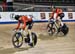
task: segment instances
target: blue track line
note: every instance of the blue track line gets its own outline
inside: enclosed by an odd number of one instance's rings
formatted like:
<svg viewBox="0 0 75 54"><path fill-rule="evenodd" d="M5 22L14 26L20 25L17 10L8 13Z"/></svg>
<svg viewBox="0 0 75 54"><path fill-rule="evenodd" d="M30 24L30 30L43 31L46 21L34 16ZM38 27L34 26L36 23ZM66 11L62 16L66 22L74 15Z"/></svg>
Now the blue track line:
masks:
<svg viewBox="0 0 75 54"><path fill-rule="evenodd" d="M16 21L12 21L14 22L8 21L10 22L0 22L0 24L16 24L18 22ZM38 20L32 22L36 23L47 22L49 21L47 20L41 20L43 21L40 20L36 21ZM75 20L63 20L63 22L75 22Z"/></svg>

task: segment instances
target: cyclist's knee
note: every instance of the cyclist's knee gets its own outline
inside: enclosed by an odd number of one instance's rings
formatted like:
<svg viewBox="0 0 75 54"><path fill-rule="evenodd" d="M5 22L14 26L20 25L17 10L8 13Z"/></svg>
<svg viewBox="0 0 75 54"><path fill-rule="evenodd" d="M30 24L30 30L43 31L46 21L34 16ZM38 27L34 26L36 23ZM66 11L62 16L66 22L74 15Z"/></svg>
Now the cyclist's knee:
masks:
<svg viewBox="0 0 75 54"><path fill-rule="evenodd" d="M31 31L32 30L28 29L28 32L31 36Z"/></svg>

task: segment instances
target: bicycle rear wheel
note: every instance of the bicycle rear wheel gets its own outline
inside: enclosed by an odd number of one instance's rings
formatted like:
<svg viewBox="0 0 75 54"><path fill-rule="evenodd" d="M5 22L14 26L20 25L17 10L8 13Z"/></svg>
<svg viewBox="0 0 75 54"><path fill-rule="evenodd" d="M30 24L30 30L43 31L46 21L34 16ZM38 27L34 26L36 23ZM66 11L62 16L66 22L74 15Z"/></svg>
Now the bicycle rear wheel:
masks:
<svg viewBox="0 0 75 54"><path fill-rule="evenodd" d="M34 47L36 45L37 41L37 35L36 34L32 32L31 35L32 33L32 37L33 43L30 43L30 39L29 34L27 35L28 43L29 46Z"/></svg>
<svg viewBox="0 0 75 54"><path fill-rule="evenodd" d="M17 48L21 47L23 43L23 37L21 33L15 33L12 38L12 42L14 47Z"/></svg>
<svg viewBox="0 0 75 54"><path fill-rule="evenodd" d="M65 23L64 26L63 26L61 31L63 32L64 36L67 35L68 31L69 33L69 29Z"/></svg>

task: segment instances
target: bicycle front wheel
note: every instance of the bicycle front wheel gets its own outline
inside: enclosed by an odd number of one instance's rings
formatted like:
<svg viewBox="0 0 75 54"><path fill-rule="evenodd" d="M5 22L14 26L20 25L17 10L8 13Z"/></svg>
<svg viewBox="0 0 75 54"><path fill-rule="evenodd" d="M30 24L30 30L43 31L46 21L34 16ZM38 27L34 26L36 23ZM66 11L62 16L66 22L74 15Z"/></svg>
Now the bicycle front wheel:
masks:
<svg viewBox="0 0 75 54"><path fill-rule="evenodd" d="M14 47L17 48L21 47L23 43L23 37L21 33L15 33L12 38L12 42Z"/></svg>

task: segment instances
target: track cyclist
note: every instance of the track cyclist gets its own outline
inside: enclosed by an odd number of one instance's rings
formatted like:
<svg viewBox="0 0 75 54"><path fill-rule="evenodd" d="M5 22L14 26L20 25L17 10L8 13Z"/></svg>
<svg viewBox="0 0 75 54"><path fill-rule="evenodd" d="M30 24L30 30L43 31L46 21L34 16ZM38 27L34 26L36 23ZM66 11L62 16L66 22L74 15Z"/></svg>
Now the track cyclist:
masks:
<svg viewBox="0 0 75 54"><path fill-rule="evenodd" d="M32 20L33 16L31 15L30 15L26 16L28 15L24 16L17 15L16 14L15 19L18 20L18 24L16 28L17 31L20 27L20 24L22 24L22 29L25 34L25 31L29 32L30 36L30 45L32 42L31 30L33 25L33 18Z"/></svg>

